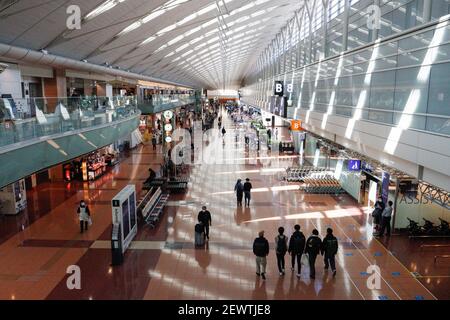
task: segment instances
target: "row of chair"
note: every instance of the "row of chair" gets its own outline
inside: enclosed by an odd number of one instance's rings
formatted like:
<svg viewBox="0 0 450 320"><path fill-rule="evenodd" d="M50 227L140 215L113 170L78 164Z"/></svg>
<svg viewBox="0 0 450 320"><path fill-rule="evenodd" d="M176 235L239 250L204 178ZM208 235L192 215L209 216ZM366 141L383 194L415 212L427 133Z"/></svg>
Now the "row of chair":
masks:
<svg viewBox="0 0 450 320"><path fill-rule="evenodd" d="M174 178L169 180L166 187L168 191L170 191L176 193L186 192L188 187L189 178L187 177L177 177L179 178Z"/></svg>
<svg viewBox="0 0 450 320"><path fill-rule="evenodd" d="M160 218L163 213L163 210L169 198L169 195L163 193L160 187L156 191L142 210L142 214L145 220L146 224L150 226L151 228L155 228Z"/></svg>

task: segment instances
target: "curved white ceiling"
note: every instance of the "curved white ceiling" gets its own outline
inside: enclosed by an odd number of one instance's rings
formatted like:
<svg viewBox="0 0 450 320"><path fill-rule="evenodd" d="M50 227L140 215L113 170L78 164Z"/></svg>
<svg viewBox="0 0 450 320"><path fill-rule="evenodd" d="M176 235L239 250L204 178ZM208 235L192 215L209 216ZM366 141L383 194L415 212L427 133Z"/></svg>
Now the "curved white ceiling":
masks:
<svg viewBox="0 0 450 320"><path fill-rule="evenodd" d="M238 87L248 68L280 30L301 6L303 0L117 0L0 0L0 42L36 50L44 49L53 54L102 65L109 65L125 70L191 86L215 89L234 88ZM82 22L80 30L68 30L66 24L68 18L67 9L71 5L78 5L81 10Z"/></svg>

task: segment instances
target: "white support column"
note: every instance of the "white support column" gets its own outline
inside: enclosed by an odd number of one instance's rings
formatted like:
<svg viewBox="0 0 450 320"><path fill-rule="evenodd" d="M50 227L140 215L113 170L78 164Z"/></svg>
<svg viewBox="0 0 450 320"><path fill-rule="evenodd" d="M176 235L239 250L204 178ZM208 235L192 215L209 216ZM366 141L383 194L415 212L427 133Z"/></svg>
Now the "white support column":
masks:
<svg viewBox="0 0 450 320"><path fill-rule="evenodd" d="M345 0L344 3L344 10L343 27L343 31L342 48L342 52L343 52L347 51L348 47L348 43L349 21L350 8L350 4L349 0Z"/></svg>
<svg viewBox="0 0 450 320"><path fill-rule="evenodd" d="M423 17L424 23L430 22L432 17L432 0L423 0Z"/></svg>
<svg viewBox="0 0 450 320"><path fill-rule="evenodd" d="M322 0L323 10L323 35L322 44L323 58L327 57L326 56L326 52L327 48L326 49L327 44L328 24L328 10L329 0Z"/></svg>
<svg viewBox="0 0 450 320"><path fill-rule="evenodd" d="M297 23L298 33L297 49L296 60L296 67L300 67L300 58L301 48L300 44L301 30L302 20L304 11L304 7L303 7L300 12L296 12L295 19L296 25Z"/></svg>
<svg viewBox="0 0 450 320"><path fill-rule="evenodd" d="M372 31L372 42L374 42L378 39L379 35L379 29L375 28ZM379 0L374 0L373 3L374 6L380 7L381 1ZM381 26L381 22L380 20L380 24Z"/></svg>

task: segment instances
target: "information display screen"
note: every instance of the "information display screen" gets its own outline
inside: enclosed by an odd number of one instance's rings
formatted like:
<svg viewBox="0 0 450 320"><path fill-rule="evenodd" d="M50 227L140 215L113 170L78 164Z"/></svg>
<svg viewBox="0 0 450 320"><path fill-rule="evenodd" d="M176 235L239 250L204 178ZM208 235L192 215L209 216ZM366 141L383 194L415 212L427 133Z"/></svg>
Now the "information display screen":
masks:
<svg viewBox="0 0 450 320"><path fill-rule="evenodd" d="M133 229L136 224L136 216L135 212L136 210L135 198L135 194L133 193L129 198L129 202L130 214L129 212L130 218L130 229Z"/></svg>
<svg viewBox="0 0 450 320"><path fill-rule="evenodd" d="M128 200L122 203L123 225L123 238L126 239L130 231L130 219L129 206L129 202Z"/></svg>

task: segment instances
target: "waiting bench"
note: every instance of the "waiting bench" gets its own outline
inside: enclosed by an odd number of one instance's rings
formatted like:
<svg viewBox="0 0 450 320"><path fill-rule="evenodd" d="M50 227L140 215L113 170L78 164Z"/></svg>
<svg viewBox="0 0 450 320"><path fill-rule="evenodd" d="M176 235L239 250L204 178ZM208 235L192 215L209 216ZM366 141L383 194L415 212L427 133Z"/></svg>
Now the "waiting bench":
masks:
<svg viewBox="0 0 450 320"><path fill-rule="evenodd" d="M142 210L142 213L146 223L148 225L152 228L155 228L160 218L163 213L163 210L168 201L169 195L161 192L163 191L159 187Z"/></svg>
<svg viewBox="0 0 450 320"><path fill-rule="evenodd" d="M173 192L186 192L188 187L189 178L175 178L177 179L169 180L167 183L167 190Z"/></svg>

